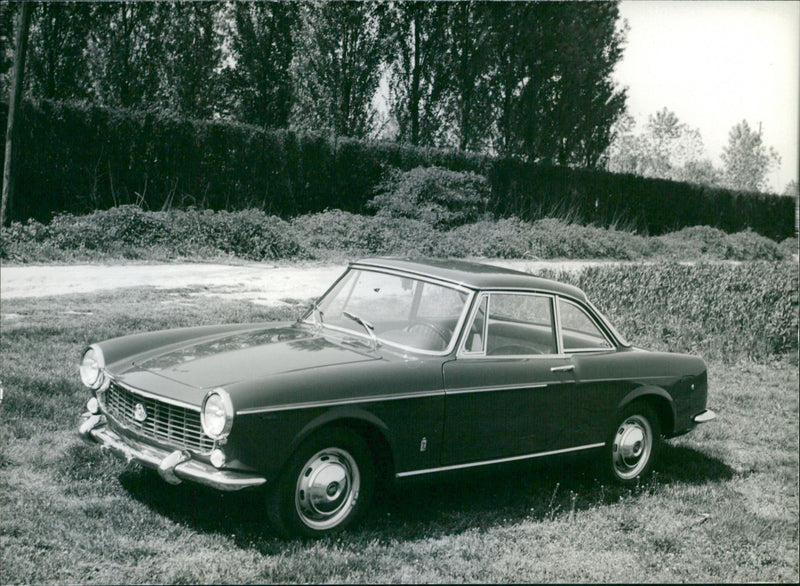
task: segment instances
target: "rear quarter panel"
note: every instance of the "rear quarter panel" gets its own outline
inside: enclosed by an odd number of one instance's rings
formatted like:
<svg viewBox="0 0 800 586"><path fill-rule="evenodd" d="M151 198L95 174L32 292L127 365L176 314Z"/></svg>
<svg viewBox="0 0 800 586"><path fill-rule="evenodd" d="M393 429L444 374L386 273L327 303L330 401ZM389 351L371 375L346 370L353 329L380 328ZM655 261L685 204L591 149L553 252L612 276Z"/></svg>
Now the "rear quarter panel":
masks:
<svg viewBox="0 0 800 586"><path fill-rule="evenodd" d="M707 376L705 363L700 358L688 355L640 351L633 348L620 351L577 355L573 357L579 398L597 406L597 411L591 415L608 422L609 430L614 426L618 412L634 400L647 398L657 405L661 416L663 433L668 436L675 435L692 427L692 417L705 408L707 396Z"/></svg>

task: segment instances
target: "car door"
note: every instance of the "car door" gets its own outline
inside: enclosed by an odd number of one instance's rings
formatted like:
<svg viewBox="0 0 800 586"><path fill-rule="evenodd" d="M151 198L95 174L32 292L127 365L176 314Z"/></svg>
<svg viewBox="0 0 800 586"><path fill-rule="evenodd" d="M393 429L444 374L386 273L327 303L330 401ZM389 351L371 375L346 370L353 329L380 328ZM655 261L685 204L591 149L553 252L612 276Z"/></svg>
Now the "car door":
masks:
<svg viewBox="0 0 800 586"><path fill-rule="evenodd" d="M587 308L572 300L558 298L557 311L558 320L559 348L569 358L574 368L575 385L564 391L564 395L553 413L553 417L567 422L564 426L564 440L567 445L575 447L593 445L606 442L610 424L614 421L617 407L621 398L631 387L630 383L620 379L619 369L615 367L618 350Z"/></svg>
<svg viewBox="0 0 800 586"><path fill-rule="evenodd" d="M562 413L564 396L574 396L575 379L570 358L558 352L555 297L549 295L517 292L495 292L478 297L456 358L443 366L445 393L445 413L443 466L452 466L520 457L565 447L568 442L558 414Z"/></svg>

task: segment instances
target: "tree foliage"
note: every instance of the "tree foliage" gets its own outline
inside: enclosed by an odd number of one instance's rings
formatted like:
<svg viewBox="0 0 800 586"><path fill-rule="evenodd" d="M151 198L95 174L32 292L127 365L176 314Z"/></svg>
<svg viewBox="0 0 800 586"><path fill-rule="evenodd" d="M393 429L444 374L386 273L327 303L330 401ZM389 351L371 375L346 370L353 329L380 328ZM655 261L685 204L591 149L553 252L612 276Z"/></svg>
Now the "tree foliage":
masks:
<svg viewBox="0 0 800 586"><path fill-rule="evenodd" d="M165 46L163 40L166 33L168 19L161 3L118 2L93 4L91 17L93 22L91 29L89 66L91 70L96 101L102 104L127 108L138 107L146 109L158 103L159 85L159 65L164 57Z"/></svg>
<svg viewBox="0 0 800 586"><path fill-rule="evenodd" d="M216 69L220 59L220 45L214 22L220 6L211 2L175 2L158 6L166 15L164 43L164 52L159 69L159 106L180 115L207 119L213 113L219 97L219 87Z"/></svg>
<svg viewBox="0 0 800 586"><path fill-rule="evenodd" d="M304 2L161 2L43 3L36 6L32 35L30 89L36 98L81 100L100 105L147 110L203 119L223 116L264 127L324 131L338 136L367 137L375 134L378 115L394 117L395 138L415 144L525 157L528 161L594 167L611 137L612 125L624 109L625 91L614 84L610 73L620 57L624 34L616 2L561 3L516 1L498 3L475 0L452 2L422 2L417 0ZM8 8L0 4L0 45L10 29ZM380 83L388 85L388 95L376 100ZM0 46L2 56L8 58L8 46Z"/></svg>
<svg viewBox="0 0 800 586"><path fill-rule="evenodd" d="M625 110L626 92L616 86L611 77L614 66L621 57L625 30L616 26L619 15L616 3L592 2L570 4L544 2L524 6L517 26L524 27L519 40L522 55L521 70L510 99L515 111L513 127L517 129L515 151L525 155L529 161L540 161L564 165L596 166L611 139L611 126ZM511 90L510 84L505 83L505 92Z"/></svg>
<svg viewBox="0 0 800 586"><path fill-rule="evenodd" d="M50 99L83 99L89 96L91 88L85 64L87 58L92 6L86 3L42 3L37 5L33 15L30 41L32 49L29 61L28 92L31 97Z"/></svg>
<svg viewBox="0 0 800 586"><path fill-rule="evenodd" d="M446 12L450 9L447 3L420 1L397 2L394 34L396 41L396 57L390 68L390 108L398 126L397 139L416 145L435 145L441 127L442 109L439 98L442 91L440 57L445 51Z"/></svg>
<svg viewBox="0 0 800 586"><path fill-rule="evenodd" d="M749 191L762 191L767 187L769 171L780 164L780 157L774 149L763 144L761 132L752 130L745 119L730 129L728 145L723 148L722 158L724 166L724 181L727 186L734 189Z"/></svg>
<svg viewBox="0 0 800 586"><path fill-rule="evenodd" d="M10 80L14 54L14 24L15 6L9 2L0 2L0 95L7 96L9 93Z"/></svg>
<svg viewBox="0 0 800 586"><path fill-rule="evenodd" d="M295 27L297 23L296 9L286 3L237 3L233 8L232 51L232 63L226 70L227 86L234 115L243 122L253 123L266 128L285 128L288 124L294 98L291 64L295 53Z"/></svg>
<svg viewBox="0 0 800 586"><path fill-rule="evenodd" d="M371 133L375 112L372 102L379 84L382 70L392 43L388 28L389 6L384 3L347 1L302 5L302 24L294 77L297 99L293 117L296 127L304 129L329 129L338 136L365 137Z"/></svg>
<svg viewBox="0 0 800 586"><path fill-rule="evenodd" d="M624 117L615 128L617 134L606 154L607 158L606 166L609 171L709 185L720 185L721 175L706 154L702 138L698 129L691 127L680 121L675 113L665 107L649 117L643 132L635 133L635 122L631 116Z"/></svg>

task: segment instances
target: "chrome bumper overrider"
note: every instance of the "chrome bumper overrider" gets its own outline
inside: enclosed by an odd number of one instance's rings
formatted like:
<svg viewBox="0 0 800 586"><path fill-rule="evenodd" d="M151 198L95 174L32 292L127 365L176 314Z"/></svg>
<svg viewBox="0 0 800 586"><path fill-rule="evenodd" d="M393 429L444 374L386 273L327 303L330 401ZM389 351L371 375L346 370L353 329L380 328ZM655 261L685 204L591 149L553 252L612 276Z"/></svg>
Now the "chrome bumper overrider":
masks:
<svg viewBox="0 0 800 586"><path fill-rule="evenodd" d="M693 421L696 423L705 423L714 420L716 416L715 412L711 410L704 410L704 411L694 416Z"/></svg>
<svg viewBox="0 0 800 586"><path fill-rule="evenodd" d="M161 477L170 484L178 484L183 480L195 482L220 490L233 491L259 486L266 482L266 478L253 474L232 471L220 470L204 462L193 460L190 452L177 450L172 452L128 438L123 438L108 426L105 416L84 413L79 430L80 436L89 443L99 444L102 449L106 449L128 461L134 461L149 468L156 469Z"/></svg>

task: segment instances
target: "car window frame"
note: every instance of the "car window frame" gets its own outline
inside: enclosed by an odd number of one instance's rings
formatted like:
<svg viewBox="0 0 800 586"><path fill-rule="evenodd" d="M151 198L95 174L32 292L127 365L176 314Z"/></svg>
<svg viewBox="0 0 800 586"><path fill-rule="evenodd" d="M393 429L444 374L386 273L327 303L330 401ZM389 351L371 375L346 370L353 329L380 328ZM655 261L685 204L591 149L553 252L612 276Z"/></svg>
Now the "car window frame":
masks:
<svg viewBox="0 0 800 586"><path fill-rule="evenodd" d="M622 347L630 347L630 343L626 341L588 300L586 302L555 292L520 289L493 289L476 291L466 319L464 320L456 354L457 359L520 359L563 358L578 354L596 353L614 351ZM483 348L481 352L466 351L466 344L472 324L484 298L494 294L528 294L549 297L552 303L554 324L557 347L556 354L502 355L486 355L488 319L492 300L488 302L483 334ZM564 349L560 308L561 302L568 302L580 309L598 329L603 338L610 344L608 348Z"/></svg>
<svg viewBox="0 0 800 586"><path fill-rule="evenodd" d="M312 306L298 321L304 324L322 328L328 331L341 333L371 341L368 335L360 331L325 323L317 324L313 321L313 309L324 298L352 271L358 271L380 273L427 283L457 291L466 295L464 305L454 327L453 333L447 347L442 351L426 350L405 345L378 337L380 344L399 350L427 356L450 356L459 343L466 320L474 303L476 291L458 284L430 276L420 275L384 267L358 266L351 265L334 282L323 295L316 299ZM352 293L352 289L348 296Z"/></svg>
<svg viewBox="0 0 800 586"><path fill-rule="evenodd" d="M480 359L537 359L559 357L565 356L561 351L561 344L558 325L557 300L557 295L549 292L526 290L515 290L499 290L481 291L477 293L467 319L465 320L462 333L457 352L457 358ZM539 353L529 354L490 355L487 354L489 316L491 311L491 295L524 295L547 298L550 303L550 308L552 319L552 332L556 342L556 353L543 354ZM487 299L486 313L484 319L482 338L482 348L481 352L467 351L466 346L470 330L484 299Z"/></svg>
<svg viewBox="0 0 800 586"><path fill-rule="evenodd" d="M559 295L557 295L556 303L558 338L559 352L565 355L581 354L614 351L617 347L616 340L610 336L604 324L595 314L596 313L576 300ZM608 347L601 347L573 348L565 349L563 334L564 329L561 318L561 303L567 303L575 307L583 313L596 328L602 337L607 343Z"/></svg>

